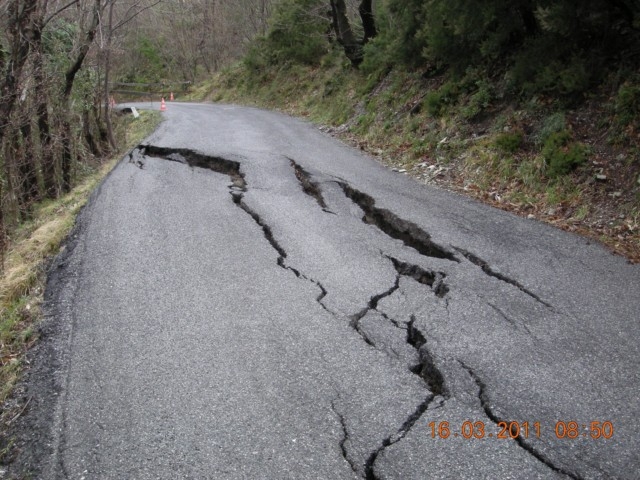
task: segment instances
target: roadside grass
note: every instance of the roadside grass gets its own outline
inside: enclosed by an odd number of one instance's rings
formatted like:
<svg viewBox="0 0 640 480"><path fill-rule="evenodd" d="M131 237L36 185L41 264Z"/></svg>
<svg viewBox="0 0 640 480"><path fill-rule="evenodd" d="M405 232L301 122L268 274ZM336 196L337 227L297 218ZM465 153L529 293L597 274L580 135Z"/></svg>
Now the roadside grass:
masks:
<svg viewBox="0 0 640 480"><path fill-rule="evenodd" d="M470 71L461 78L430 77L395 69L368 74L351 68L339 50L324 56L319 66L275 65L254 71L239 63L214 76L198 89L199 100L242 104L272 109L311 120L333 135L374 156L388 167L414 177L420 181L460 192L502 209L593 238L634 262L640 262L640 231L637 218L640 207L639 128L628 104L640 97L625 83L613 103L608 96L594 91L593 99L574 109L559 101L542 96L527 99L509 98L504 94L504 86L484 79L482 72ZM620 140L621 123L627 134Z"/></svg>
<svg viewBox="0 0 640 480"><path fill-rule="evenodd" d="M47 266L51 258L59 252L62 244L73 226L77 215L95 188L116 164L125 152L137 144L154 130L161 121L159 112L142 112L139 119L135 120L130 116L119 120L119 137L127 139L118 153L91 171L87 171L79 183L71 192L56 200L43 202L35 206L31 220L21 225L12 236L11 244L5 255L0 284L0 403L2 410L0 417L0 434L17 414L15 405L8 405L7 401L22 371L25 354L37 340L37 327L40 320Z"/></svg>

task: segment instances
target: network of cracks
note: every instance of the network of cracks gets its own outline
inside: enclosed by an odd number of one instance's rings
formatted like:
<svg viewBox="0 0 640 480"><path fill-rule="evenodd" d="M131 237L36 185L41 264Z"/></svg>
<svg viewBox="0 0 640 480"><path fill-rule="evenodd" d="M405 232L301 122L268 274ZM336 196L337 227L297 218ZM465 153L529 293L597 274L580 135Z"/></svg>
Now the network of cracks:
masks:
<svg viewBox="0 0 640 480"><path fill-rule="evenodd" d="M378 308L381 301L398 291L402 277L411 278L424 287L426 294L435 296L448 308L449 302L446 272L428 270L418 265L406 262L384 252L380 252L391 264L397 273L395 283L388 289L369 298L364 309L346 316L331 310L323 301L328 293L324 285L289 263L286 251L274 236L271 226L243 200L249 187L240 162L219 157L209 156L189 149L160 147L152 145L140 145L129 153L129 162L144 170L147 156L181 163L191 167L208 169L230 177L229 191L234 204L253 219L260 228L266 240L277 253L277 265L290 272L302 281L313 283L319 291L316 301L331 315L340 321L347 322L366 344L384 352L424 382L428 395L394 432L382 441L368 456L363 464L354 460L348 449L350 434L348 422L335 401L330 404L342 428L342 438L339 446L345 460L357 475L368 480L376 479L376 461L384 450L402 440L428 410L442 408L451 397L447 376L437 352L431 351L424 332L416 324L416 317L411 315L405 320L394 319ZM466 260L478 268L485 274L509 285L552 311L552 306L514 279L496 271L485 261L469 251L456 247L446 248L434 242L429 234L416 224L401 218L389 210L377 207L375 199L341 179L335 179L344 194L361 212L361 221L378 229L385 234L424 256L458 264ZM371 337L361 323L367 315L375 313L400 332L409 350L413 352L409 361ZM475 385L478 402L489 420L497 425L510 420L502 417L490 401L487 387L479 373L460 360L449 360L457 363L457 367L466 373ZM294 160L289 158L289 162L303 192L313 198L323 212L329 215L335 215L328 206L319 183L314 180L313 176ZM513 440L518 447L553 471L573 479L581 478L579 474L556 464L527 438L518 434Z"/></svg>

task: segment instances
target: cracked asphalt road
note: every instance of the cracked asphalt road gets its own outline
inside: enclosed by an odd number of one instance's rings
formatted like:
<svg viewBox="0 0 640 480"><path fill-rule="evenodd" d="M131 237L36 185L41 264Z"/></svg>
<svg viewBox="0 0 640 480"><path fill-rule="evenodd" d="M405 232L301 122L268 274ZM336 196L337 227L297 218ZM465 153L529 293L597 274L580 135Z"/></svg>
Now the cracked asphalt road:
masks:
<svg viewBox="0 0 640 480"><path fill-rule="evenodd" d="M416 183L318 131L312 125L272 112L234 106L171 104L161 127L116 167L83 211L74 234L50 273L43 341L35 352L27 386L31 404L19 427L20 457L11 470L46 479L246 479L381 479L508 478L635 479L640 471L640 269L579 237L484 206L457 195Z"/></svg>

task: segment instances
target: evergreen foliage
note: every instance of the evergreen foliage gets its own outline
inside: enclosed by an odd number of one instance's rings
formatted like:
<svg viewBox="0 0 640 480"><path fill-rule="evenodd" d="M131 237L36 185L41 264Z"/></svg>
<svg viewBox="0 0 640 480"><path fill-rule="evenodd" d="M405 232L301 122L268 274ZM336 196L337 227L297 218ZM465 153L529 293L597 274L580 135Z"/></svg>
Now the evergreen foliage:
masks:
<svg viewBox="0 0 640 480"><path fill-rule="evenodd" d="M377 3L375 12L378 36L365 45L361 68L366 74L384 72L396 65L425 70L425 75L447 71L454 77L463 77L470 68L481 68L489 73L502 75L513 93L529 95L540 93L562 96L575 96L603 81L611 70L622 63L637 67L640 60L640 0L389 0ZM317 0L282 0L277 6L270 31L262 50L268 50L270 62L290 61L315 64L327 49L328 25L324 18L330 2Z"/></svg>
<svg viewBox="0 0 640 480"><path fill-rule="evenodd" d="M572 136L566 131L550 134L543 147L542 153L548 167L547 173L550 178L554 178L568 173L586 162L587 158L587 153L586 149L582 144L572 141Z"/></svg>
<svg viewBox="0 0 640 480"><path fill-rule="evenodd" d="M256 71L267 65L282 64L290 62L311 65L319 64L329 45L327 39L330 23L327 14L328 7L325 1L319 0L282 0L275 6L268 33L263 37L258 37L254 42L245 58L246 67Z"/></svg>

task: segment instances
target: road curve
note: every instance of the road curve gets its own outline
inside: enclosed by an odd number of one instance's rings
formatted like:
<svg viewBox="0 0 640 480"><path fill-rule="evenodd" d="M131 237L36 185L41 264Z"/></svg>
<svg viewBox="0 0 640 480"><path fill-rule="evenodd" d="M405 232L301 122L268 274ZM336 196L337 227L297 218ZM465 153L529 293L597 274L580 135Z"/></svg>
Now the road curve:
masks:
<svg viewBox="0 0 640 480"><path fill-rule="evenodd" d="M9 473L47 479L337 479L490 479L637 479L640 466L640 270L585 239L486 206L395 173L304 122L272 112L235 106L170 103L160 129L123 159L94 194L49 275L42 343L32 352L26 391L30 406L17 427L18 456Z"/></svg>

